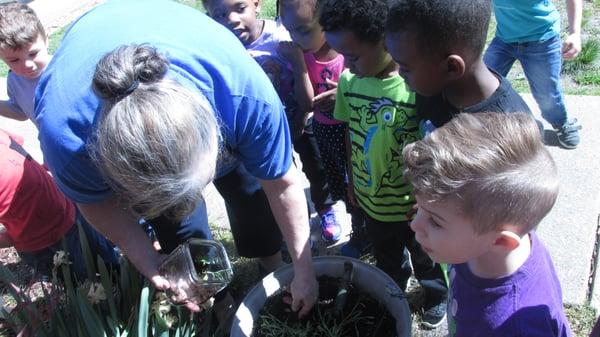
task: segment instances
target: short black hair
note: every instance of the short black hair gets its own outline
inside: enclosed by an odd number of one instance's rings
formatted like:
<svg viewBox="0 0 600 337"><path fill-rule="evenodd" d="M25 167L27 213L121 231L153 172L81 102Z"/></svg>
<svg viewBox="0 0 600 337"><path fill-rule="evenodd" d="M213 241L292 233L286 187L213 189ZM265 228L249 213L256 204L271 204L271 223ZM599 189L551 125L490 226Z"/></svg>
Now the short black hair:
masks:
<svg viewBox="0 0 600 337"><path fill-rule="evenodd" d="M386 17L388 11L387 0L324 0L322 3L319 22L322 27L323 31L328 32L342 30L349 30L361 41L376 43L383 40Z"/></svg>
<svg viewBox="0 0 600 337"><path fill-rule="evenodd" d="M385 28L387 33L391 33L408 30L416 34L416 43L427 52L448 54L455 47L459 47L472 56L477 58L482 55L487 36L492 8L491 0L391 0Z"/></svg>
<svg viewBox="0 0 600 337"><path fill-rule="evenodd" d="M321 6L322 0L309 0L311 1L303 0L293 0L295 1L289 0L276 0L276 17L279 17L281 11L283 7L289 5L293 3L300 3L303 5L307 5L311 7L310 9L312 10L315 16L319 15L320 8Z"/></svg>

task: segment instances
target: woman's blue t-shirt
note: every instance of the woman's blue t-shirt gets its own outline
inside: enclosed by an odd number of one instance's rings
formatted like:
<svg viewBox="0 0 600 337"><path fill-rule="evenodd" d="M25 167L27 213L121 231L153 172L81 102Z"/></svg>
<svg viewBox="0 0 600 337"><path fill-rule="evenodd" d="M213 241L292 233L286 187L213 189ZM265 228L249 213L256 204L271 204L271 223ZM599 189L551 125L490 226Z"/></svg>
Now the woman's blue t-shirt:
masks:
<svg viewBox="0 0 600 337"><path fill-rule="evenodd" d="M40 139L44 156L61 190L69 197L78 203L92 203L102 201L113 193L88 155L86 145L93 132L94 123L101 110L101 103L91 89L93 74L98 60L118 46L135 43L148 43L166 55L171 62L168 76L188 87L198 90L207 98L217 115L225 143L223 148L229 150L235 160L221 159L218 175L223 175L241 162L258 179L276 179L287 172L292 162L292 148L284 108L268 78L232 33L197 10L171 1L151 0L112 0L98 7L81 17L70 27L53 59L42 76L36 92L34 117L40 128Z"/></svg>

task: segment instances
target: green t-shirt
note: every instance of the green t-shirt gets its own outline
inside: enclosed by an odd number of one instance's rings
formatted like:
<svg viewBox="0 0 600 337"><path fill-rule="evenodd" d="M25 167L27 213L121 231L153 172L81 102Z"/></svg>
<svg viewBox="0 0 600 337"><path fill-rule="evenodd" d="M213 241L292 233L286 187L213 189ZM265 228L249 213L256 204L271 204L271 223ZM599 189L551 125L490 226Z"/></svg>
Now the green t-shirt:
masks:
<svg viewBox="0 0 600 337"><path fill-rule="evenodd" d="M352 171L355 196L361 207L371 218L384 222L408 221L406 214L415 202L411 186L402 178L403 166L402 151L405 145L419 139L420 135L416 118L415 95L408 87L400 76L381 79L372 77L360 78L346 70L339 78L334 117L348 124L352 146Z"/></svg>

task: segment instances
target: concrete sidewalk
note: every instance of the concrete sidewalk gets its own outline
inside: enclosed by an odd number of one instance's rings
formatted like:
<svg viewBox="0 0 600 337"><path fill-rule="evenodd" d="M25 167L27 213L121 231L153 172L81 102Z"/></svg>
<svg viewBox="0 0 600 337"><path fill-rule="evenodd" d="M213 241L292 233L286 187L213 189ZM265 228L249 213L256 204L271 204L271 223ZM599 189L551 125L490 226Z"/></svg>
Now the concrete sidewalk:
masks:
<svg viewBox="0 0 600 337"><path fill-rule="evenodd" d="M562 283L565 302L581 304L590 298L596 308L600 310L600 282L596 282L595 290L591 286L591 272L595 266L594 255L600 212L600 138L596 133L600 128L600 118L596 113L600 105L600 97L580 96L567 96L566 103L570 113L580 121L583 126L582 134L582 144L576 150L564 150L556 146L554 131L546 131L546 143L557 164L562 184L558 200L553 210L540 226L538 231L540 236L547 246L554 260L559 277ZM49 31L68 23L103 0L60 0L60 5L54 0L36 0L29 3L34 8ZM37 131L31 122L16 122L0 117L0 128L20 134L26 138L25 147L33 157L40 161L42 157L37 138ZM211 221L222 225L228 222L222 200L215 190L210 188L206 197ZM539 117L537 106L530 95L523 95L535 114ZM3 78L0 82L0 98L6 98L5 80Z"/></svg>
<svg viewBox="0 0 600 337"><path fill-rule="evenodd" d="M37 14L44 26L48 35L61 28L86 12L92 8L105 1L106 0L43 0L25 1L21 0L21 2L27 3Z"/></svg>
<svg viewBox="0 0 600 337"><path fill-rule="evenodd" d="M600 119L596 113L600 103L600 97L584 96L566 96L566 103L569 113L578 119L583 126L581 132L582 142L576 150L565 150L557 146L556 136L553 131L546 130L546 144L556 162L561 180L561 188L558 199L552 211L539 226L538 233L548 248L553 258L563 289L564 302L582 304L591 296L590 281L593 254L600 211L600 156L597 151L600 147L600 137L596 134L600 127ZM531 95L522 95L540 120L539 111ZM600 309L600 287L594 293L594 305ZM551 128L546 124L546 128Z"/></svg>

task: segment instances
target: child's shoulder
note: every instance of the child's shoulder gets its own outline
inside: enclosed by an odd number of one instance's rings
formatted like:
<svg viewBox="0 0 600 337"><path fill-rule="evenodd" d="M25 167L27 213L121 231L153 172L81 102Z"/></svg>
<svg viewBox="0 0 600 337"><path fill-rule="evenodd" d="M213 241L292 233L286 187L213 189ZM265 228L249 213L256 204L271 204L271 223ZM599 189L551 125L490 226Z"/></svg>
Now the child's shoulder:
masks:
<svg viewBox="0 0 600 337"><path fill-rule="evenodd" d="M263 39L267 41L273 41L277 42L286 41L292 41L289 33L284 26L280 23L276 21L269 19L264 19L264 26L261 35L258 40Z"/></svg>
<svg viewBox="0 0 600 337"><path fill-rule="evenodd" d="M335 73L339 75L345 70L344 57L342 54L337 53L330 59L325 60L317 58L315 54L310 52L306 52L308 53L304 53L304 56L307 67L322 68L327 68L330 72Z"/></svg>
<svg viewBox="0 0 600 337"><path fill-rule="evenodd" d="M22 76L17 74L11 70L10 69L7 75L7 84L8 86L15 85L21 85L26 84L33 83L36 85L39 80L39 76L38 78L33 78Z"/></svg>
<svg viewBox="0 0 600 337"><path fill-rule="evenodd" d="M376 91L398 93L404 95L405 93L414 96L414 92L410 90L404 79L399 75L394 75L383 78L373 77L365 77L357 76L347 69L342 72L339 81L348 83L351 86L370 88Z"/></svg>
<svg viewBox="0 0 600 337"><path fill-rule="evenodd" d="M491 111L507 113L522 112L531 113L530 109L518 92L514 89L509 81L504 77L495 72L494 72L500 83L495 92L488 98L480 103L468 108L465 112L480 112Z"/></svg>

